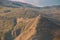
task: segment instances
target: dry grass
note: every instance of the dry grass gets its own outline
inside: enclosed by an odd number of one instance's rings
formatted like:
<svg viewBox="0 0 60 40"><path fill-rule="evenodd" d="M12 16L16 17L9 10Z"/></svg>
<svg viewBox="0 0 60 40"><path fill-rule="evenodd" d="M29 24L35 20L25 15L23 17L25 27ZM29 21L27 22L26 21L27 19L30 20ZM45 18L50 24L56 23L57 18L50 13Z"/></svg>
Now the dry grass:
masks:
<svg viewBox="0 0 60 40"><path fill-rule="evenodd" d="M33 36L35 34L38 21L40 17L41 16L36 17L35 19L31 21L31 23L27 24L27 27L26 25L24 29L21 33L15 40L27 40ZM33 22L33 23L32 24L32 22Z"/></svg>
<svg viewBox="0 0 60 40"><path fill-rule="evenodd" d="M16 33L16 30L21 29L21 33L19 33L20 35L19 36L16 36L16 38L14 37L15 38L15 40L19 40L20 38L21 40L28 40L30 37L32 37L35 33L36 32L37 22L38 22L39 17L37 17L39 14L42 14L42 16L46 17L46 18L53 18L54 19L60 20L60 9L52 8L51 9L41 9L41 10L35 10L31 8L23 8L22 6L21 8L8 8L8 7L2 7L2 8L0 8L0 39L2 40L4 38L5 34L11 30L12 33L11 35L13 35L14 36L15 33ZM48 23L43 22L43 26L45 27L46 24L48 24ZM10 10L10 12L4 12ZM43 28L42 30L47 30ZM57 40L57 38L52 39L54 40L56 39ZM1 39L1 37L3 38ZM10 40L9 38L8 40ZM15 20L15 21L12 21ZM15 18L15 19L14 19ZM20 31L19 31L20 32ZM14 34L13 33L14 33ZM9 34L10 35L10 34ZM17 35L17 34L16 34Z"/></svg>

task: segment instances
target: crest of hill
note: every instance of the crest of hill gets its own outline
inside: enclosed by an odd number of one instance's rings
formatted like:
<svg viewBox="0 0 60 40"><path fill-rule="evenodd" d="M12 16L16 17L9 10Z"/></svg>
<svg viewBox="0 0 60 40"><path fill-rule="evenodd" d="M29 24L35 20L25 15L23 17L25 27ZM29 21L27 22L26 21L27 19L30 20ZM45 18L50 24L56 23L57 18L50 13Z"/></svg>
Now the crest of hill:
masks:
<svg viewBox="0 0 60 40"><path fill-rule="evenodd" d="M39 9L39 7L37 7L31 4L20 2L13 1L5 0L6 1L1 0L0 2L0 6L4 7L8 7L17 8L21 7L30 8L34 8Z"/></svg>

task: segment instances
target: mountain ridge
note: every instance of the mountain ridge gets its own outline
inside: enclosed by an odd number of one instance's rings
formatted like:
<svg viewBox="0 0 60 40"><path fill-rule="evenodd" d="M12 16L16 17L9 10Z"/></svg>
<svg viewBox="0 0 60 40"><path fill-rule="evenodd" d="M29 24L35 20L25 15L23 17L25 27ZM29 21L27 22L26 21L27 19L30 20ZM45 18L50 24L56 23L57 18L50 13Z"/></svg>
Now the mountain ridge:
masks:
<svg viewBox="0 0 60 40"><path fill-rule="evenodd" d="M11 1L0 1L0 6L10 7L17 8L22 7L33 8L38 8L38 7L31 4L21 2Z"/></svg>

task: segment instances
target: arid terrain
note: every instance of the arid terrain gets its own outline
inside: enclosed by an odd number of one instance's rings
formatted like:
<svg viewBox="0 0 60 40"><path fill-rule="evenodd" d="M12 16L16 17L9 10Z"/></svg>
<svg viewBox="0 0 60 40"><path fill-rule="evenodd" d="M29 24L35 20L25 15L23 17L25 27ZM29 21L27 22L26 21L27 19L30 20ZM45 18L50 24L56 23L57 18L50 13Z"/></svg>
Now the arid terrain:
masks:
<svg viewBox="0 0 60 40"><path fill-rule="evenodd" d="M31 5L30 6L25 4L23 4L27 6L25 6L21 5L23 6L19 5L18 7L14 7L18 4L14 4L16 5L12 7L11 5L12 5L11 3L10 5L6 6L8 5L0 5L0 40L60 40L60 5L57 5L45 7L42 7L38 8L40 7L35 7ZM22 3L21 2L21 4L22 4ZM2 8L2 6L3 6L3 7Z"/></svg>

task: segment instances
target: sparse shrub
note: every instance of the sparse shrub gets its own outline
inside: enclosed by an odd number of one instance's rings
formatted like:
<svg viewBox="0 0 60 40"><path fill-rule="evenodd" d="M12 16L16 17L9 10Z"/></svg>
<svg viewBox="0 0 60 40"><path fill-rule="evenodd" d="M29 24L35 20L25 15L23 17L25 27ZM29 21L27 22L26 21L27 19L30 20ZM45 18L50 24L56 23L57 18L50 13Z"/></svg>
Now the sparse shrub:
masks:
<svg viewBox="0 0 60 40"><path fill-rule="evenodd" d="M5 13L11 12L11 10L4 10L4 14Z"/></svg>

